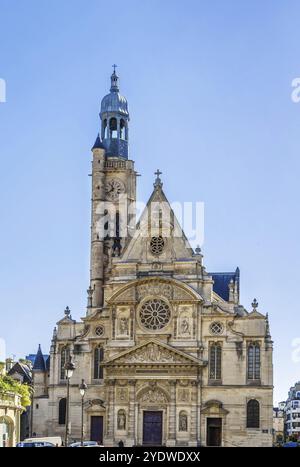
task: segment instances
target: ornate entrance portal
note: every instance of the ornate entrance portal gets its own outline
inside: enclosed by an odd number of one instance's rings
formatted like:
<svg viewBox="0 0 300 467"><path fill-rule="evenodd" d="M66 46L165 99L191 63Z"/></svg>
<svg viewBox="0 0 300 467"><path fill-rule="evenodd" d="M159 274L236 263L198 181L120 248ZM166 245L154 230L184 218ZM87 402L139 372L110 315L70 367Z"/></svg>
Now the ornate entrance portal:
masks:
<svg viewBox="0 0 300 467"><path fill-rule="evenodd" d="M157 445L162 445L162 422L163 416L162 418L163 412L161 411L143 411L143 444L152 446Z"/></svg>

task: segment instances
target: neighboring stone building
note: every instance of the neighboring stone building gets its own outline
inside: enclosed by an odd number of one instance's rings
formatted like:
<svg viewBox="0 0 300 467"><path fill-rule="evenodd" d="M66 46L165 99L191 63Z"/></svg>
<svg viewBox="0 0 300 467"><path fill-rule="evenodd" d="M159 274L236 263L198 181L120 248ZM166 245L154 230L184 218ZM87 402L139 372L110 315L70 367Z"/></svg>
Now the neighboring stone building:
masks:
<svg viewBox="0 0 300 467"><path fill-rule="evenodd" d="M12 362L9 358L9 366L7 369L7 375L12 377L15 380L23 384L25 384L31 387L33 386L32 371L32 365L30 360L20 360L16 362ZM23 409L20 419L20 440L23 440L31 435L31 415L32 413L30 404L24 411Z"/></svg>
<svg viewBox="0 0 300 467"><path fill-rule="evenodd" d="M300 380L294 386L290 388L287 400L285 406L285 424L286 434L287 438L291 438L295 439L300 440Z"/></svg>
<svg viewBox="0 0 300 467"><path fill-rule="evenodd" d="M273 444L279 444L283 442L284 440L284 434L285 412L285 401L278 403L278 407L274 407L273 410Z"/></svg>
<svg viewBox="0 0 300 467"><path fill-rule="evenodd" d="M24 408L21 405L21 396L13 392L0 392L0 447L14 447L20 439L20 416Z"/></svg>
<svg viewBox="0 0 300 467"><path fill-rule="evenodd" d="M17 393L11 386L10 381L7 381L6 376L13 376L8 372L16 365L12 359L7 359L5 363L1 362L0 365L0 447L14 447L20 440L21 417L25 410L20 403L22 402L21 395ZM22 378L16 378L18 382L23 383ZM6 389L8 385L10 389Z"/></svg>
<svg viewBox="0 0 300 467"><path fill-rule="evenodd" d="M118 77L114 71L111 78L111 91L101 102L101 131L93 147L92 180L91 266L87 313L78 323L73 319L68 308L54 330L50 354L50 370L43 367L34 372L35 391L33 429L38 435L65 435L66 386L64 366L72 354L76 369L71 379L70 400L71 438L80 438L81 400L78 387L83 377L88 385L84 414L85 438L101 441L106 445L115 445L122 439L127 446L139 444L175 445L270 446L272 442L273 375L272 360L272 343L267 315L260 313L254 299L250 313L240 303L240 274L238 269L229 273L207 273L200 248L192 249L183 233L164 193L159 171L148 204L151 214L145 209L136 227L133 208L136 198L136 174L133 161L128 158L128 129L129 117L126 99L119 94ZM112 230L104 236L98 225L110 225L114 221ZM126 215L122 209L126 204L129 209ZM186 182L182 173L181 187ZM35 409L37 399L39 408Z"/></svg>

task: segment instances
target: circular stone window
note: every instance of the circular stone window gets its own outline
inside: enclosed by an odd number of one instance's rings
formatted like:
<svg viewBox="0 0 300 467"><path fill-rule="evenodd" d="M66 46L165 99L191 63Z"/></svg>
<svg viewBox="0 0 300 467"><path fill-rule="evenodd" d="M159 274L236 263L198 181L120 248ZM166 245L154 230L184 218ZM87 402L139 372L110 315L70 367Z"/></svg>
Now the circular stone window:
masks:
<svg viewBox="0 0 300 467"><path fill-rule="evenodd" d="M162 300L158 299L152 299L154 300L149 300L142 304L140 311L140 321L144 327L150 330L160 330L168 324L170 320L170 308L167 303Z"/></svg>
<svg viewBox="0 0 300 467"><path fill-rule="evenodd" d="M95 329L95 334L100 337L104 335L104 327L102 326L97 326Z"/></svg>
<svg viewBox="0 0 300 467"><path fill-rule="evenodd" d="M222 334L223 330L223 325L219 322L213 322L210 326L210 332L213 334L217 335Z"/></svg>
<svg viewBox="0 0 300 467"><path fill-rule="evenodd" d="M163 238L161 237L163 236L159 236L155 237L152 237L150 243L150 249L153 255L159 255L162 253L164 246L165 243Z"/></svg>

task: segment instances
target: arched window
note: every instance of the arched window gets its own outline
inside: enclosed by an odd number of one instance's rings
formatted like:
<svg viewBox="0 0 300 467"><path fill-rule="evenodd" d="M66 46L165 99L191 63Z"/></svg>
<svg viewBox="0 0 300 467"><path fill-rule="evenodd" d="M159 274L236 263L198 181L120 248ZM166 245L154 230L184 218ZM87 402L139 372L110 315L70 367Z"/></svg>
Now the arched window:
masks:
<svg viewBox="0 0 300 467"><path fill-rule="evenodd" d="M102 139L108 138L108 132L107 119L104 119L102 129Z"/></svg>
<svg viewBox="0 0 300 467"><path fill-rule="evenodd" d="M60 378L61 380L65 379L65 371L64 367L67 361L69 361L70 354L70 350L68 346L66 346L61 349L60 368Z"/></svg>
<svg viewBox="0 0 300 467"><path fill-rule="evenodd" d="M99 346L94 349L94 379L103 379L103 368L102 364L104 352L103 351L103 347L101 346Z"/></svg>
<svg viewBox="0 0 300 467"><path fill-rule="evenodd" d="M58 421L59 425L65 425L66 419L66 398L61 398L59 402L58 417Z"/></svg>
<svg viewBox="0 0 300 467"><path fill-rule="evenodd" d="M259 343L250 343L248 346L248 361L247 376L248 380L259 380L260 378L260 347Z"/></svg>
<svg viewBox="0 0 300 467"><path fill-rule="evenodd" d="M209 349L209 379L212 380L221 380L221 370L222 348L220 343L211 343Z"/></svg>
<svg viewBox="0 0 300 467"><path fill-rule="evenodd" d="M120 139L126 139L126 125L124 119L121 119L120 122Z"/></svg>
<svg viewBox="0 0 300 467"><path fill-rule="evenodd" d="M103 235L104 239L109 239L109 222L110 224L109 214L107 209L105 209L104 212L104 216L105 220L104 225L104 230Z"/></svg>
<svg viewBox="0 0 300 467"><path fill-rule="evenodd" d="M113 117L113 118L110 119L109 126L110 134L111 138L116 138L118 137L117 130L117 119Z"/></svg>
<svg viewBox="0 0 300 467"><path fill-rule="evenodd" d="M260 424L259 422L260 420L260 410L259 403L257 400L253 399L248 401L247 406L247 428L259 428Z"/></svg>

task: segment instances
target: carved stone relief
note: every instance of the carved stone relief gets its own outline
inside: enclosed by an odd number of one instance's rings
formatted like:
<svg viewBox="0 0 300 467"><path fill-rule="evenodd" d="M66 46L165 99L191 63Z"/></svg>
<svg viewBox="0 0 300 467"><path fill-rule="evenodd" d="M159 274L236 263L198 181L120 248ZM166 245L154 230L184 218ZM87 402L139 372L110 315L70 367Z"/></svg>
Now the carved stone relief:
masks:
<svg viewBox="0 0 300 467"><path fill-rule="evenodd" d="M168 299L172 299L173 292L173 288L172 285L158 282L151 282L151 283L139 285L137 289L138 291L138 298L141 299L147 296L152 295L150 296L157 295L163 296Z"/></svg>
<svg viewBox="0 0 300 467"><path fill-rule="evenodd" d="M190 390L186 388L181 388L183 389L178 389L178 400L179 402L188 403L190 400Z"/></svg>
<svg viewBox="0 0 300 467"><path fill-rule="evenodd" d="M155 404L166 403L167 399L164 393L158 388L154 388L150 387L147 392L143 393L143 394L140 399L140 402L143 403Z"/></svg>
<svg viewBox="0 0 300 467"><path fill-rule="evenodd" d="M117 388L116 394L117 400L117 401L121 403L123 402L127 402L128 400L128 389L126 388L120 387L122 388Z"/></svg>

